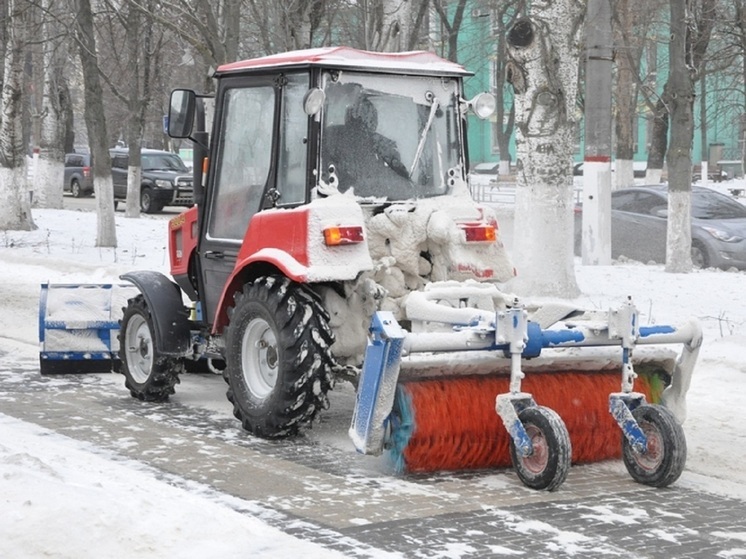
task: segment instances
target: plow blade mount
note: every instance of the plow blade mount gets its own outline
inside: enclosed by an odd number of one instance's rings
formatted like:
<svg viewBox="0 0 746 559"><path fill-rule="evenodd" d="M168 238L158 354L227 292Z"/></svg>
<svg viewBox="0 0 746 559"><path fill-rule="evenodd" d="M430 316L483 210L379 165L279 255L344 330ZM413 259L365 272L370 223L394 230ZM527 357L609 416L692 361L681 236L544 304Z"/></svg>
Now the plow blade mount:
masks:
<svg viewBox="0 0 746 559"><path fill-rule="evenodd" d="M359 452L372 455L387 453L396 471L417 472L487 468L511 466L511 437L496 408L497 395L530 395L537 405L553 409L565 423L570 438L573 463L593 462L622 456L622 431L609 409L610 395L632 392L632 386L647 402L667 405L680 423L685 417L685 396L701 342L701 330L696 320L679 327L665 326L635 327L633 337L614 318L616 311L610 311L607 323L559 323L546 330L528 321L522 355L515 352L515 337L509 347L504 331L500 332L501 317L453 326L453 332L410 333L401 328L391 313L381 312L374 315L349 435ZM638 321L637 314L629 314L632 321ZM634 357L628 345L635 343ZM679 355L673 346L684 347Z"/></svg>
<svg viewBox="0 0 746 559"><path fill-rule="evenodd" d="M133 285L101 284L45 284L41 286L39 310L40 369L42 374L57 374L110 372L118 359L118 346L117 337L122 310L127 305L127 299L138 293Z"/></svg>

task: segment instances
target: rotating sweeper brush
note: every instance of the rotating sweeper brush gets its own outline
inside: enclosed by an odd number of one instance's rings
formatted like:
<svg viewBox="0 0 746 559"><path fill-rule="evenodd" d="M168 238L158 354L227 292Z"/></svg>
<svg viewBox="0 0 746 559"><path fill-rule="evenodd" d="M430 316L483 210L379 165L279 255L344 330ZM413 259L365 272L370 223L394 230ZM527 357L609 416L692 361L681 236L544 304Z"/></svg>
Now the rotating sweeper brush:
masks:
<svg viewBox="0 0 746 559"><path fill-rule="evenodd" d="M448 308L434 302L442 295L436 290L413 294L407 309L409 318L432 322L438 315L453 328L451 332L406 332L390 313L378 312L373 319L350 435L359 453L380 454L386 450L398 471L415 472L513 466L522 482L535 489L555 490L564 481L570 464L615 458L622 454L629 473L638 482L655 486L667 486L678 478L685 464L686 445L681 425L684 413L684 397L701 342L701 330L694 320L681 327L665 326L640 327L637 311L631 301L607 313L603 322L580 316L545 329L526 318L526 311L519 304L491 315L476 309ZM632 354L637 345L684 344L678 359L671 358L671 349L656 348L633 363Z"/></svg>

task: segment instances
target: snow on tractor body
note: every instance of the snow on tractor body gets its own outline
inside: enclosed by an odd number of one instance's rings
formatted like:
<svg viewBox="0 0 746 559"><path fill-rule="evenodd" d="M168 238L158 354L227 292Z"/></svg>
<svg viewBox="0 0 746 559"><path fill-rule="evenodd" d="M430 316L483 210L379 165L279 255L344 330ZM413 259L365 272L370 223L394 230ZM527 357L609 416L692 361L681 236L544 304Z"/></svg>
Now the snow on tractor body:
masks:
<svg viewBox="0 0 746 559"><path fill-rule="evenodd" d="M173 393L180 373L201 359L221 360L234 414L249 432L269 439L294 435L328 405L327 393L338 379L352 380L359 388L350 435L359 451L378 454L389 448L400 469L419 470L490 467L513 463L521 480L531 487L554 490L565 478L570 461L598 460L623 454L634 479L653 485L668 485L681 473L685 451L681 429L685 395L701 338L697 324L644 330L631 302L620 307L622 321L557 305L522 304L499 288L516 273L503 246L494 212L469 197L466 137L467 112L488 115L490 96L464 99L462 67L424 52L382 54L337 47L291 52L218 67L213 112L204 110L205 97L186 89L172 92L168 125L170 136L194 140L195 206L169 222L169 249L172 280L157 272L134 271L121 277L136 288L119 319L119 349L109 348L133 397L160 402ZM648 353L631 349L644 343L684 344L680 357L671 348ZM42 373L59 371L48 362L63 353L43 346ZM606 422L584 412L600 403ZM644 393L633 392L632 380L645 377ZM580 454L575 454L576 438L592 440ZM617 346L616 355L585 346ZM40 310L40 335L43 339L48 320ZM209 137L205 113L214 116Z"/></svg>

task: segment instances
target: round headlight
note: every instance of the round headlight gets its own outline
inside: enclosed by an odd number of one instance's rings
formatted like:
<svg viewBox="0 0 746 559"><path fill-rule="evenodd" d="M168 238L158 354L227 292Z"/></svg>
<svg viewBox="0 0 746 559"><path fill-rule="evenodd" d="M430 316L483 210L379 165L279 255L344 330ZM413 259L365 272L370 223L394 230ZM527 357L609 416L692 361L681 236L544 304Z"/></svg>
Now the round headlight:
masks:
<svg viewBox="0 0 746 559"><path fill-rule="evenodd" d="M476 116L481 119L485 119L491 116L496 111L496 100L493 94L484 92L477 95L471 100L470 104Z"/></svg>
<svg viewBox="0 0 746 559"><path fill-rule="evenodd" d="M310 116L316 115L319 112L323 105L325 100L325 95L324 91L318 88L312 88L305 95L303 103L306 114Z"/></svg>

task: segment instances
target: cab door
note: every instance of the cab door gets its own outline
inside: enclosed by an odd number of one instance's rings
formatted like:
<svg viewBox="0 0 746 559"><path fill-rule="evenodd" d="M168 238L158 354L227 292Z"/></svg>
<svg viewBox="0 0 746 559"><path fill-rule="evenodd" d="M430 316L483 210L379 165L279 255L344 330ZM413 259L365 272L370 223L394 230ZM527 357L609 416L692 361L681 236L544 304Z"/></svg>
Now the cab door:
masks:
<svg viewBox="0 0 746 559"><path fill-rule="evenodd" d="M218 94L218 108L213 135L213 143L206 197L206 211L202 219L199 249L204 288L202 300L206 320L212 324L224 286L235 265L250 220L260 208L267 186L274 183L273 148L275 142L277 93L273 77L223 78Z"/></svg>

